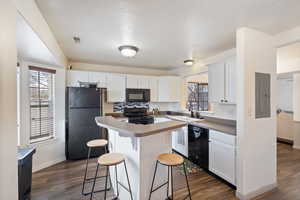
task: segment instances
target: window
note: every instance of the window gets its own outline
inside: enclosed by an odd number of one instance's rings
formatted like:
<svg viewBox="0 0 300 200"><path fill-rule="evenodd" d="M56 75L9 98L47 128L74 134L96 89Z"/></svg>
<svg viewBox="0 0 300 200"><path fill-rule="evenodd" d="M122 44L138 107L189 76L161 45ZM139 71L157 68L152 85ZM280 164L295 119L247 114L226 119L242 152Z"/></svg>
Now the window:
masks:
<svg viewBox="0 0 300 200"><path fill-rule="evenodd" d="M46 69L32 66L29 66L29 73L30 79L29 77L30 101L30 141L34 142L54 137L54 102L55 104L54 92L55 70Z"/></svg>
<svg viewBox="0 0 300 200"><path fill-rule="evenodd" d="M188 99L187 103L186 108L191 111L207 111L208 109L208 84L206 83L188 82Z"/></svg>

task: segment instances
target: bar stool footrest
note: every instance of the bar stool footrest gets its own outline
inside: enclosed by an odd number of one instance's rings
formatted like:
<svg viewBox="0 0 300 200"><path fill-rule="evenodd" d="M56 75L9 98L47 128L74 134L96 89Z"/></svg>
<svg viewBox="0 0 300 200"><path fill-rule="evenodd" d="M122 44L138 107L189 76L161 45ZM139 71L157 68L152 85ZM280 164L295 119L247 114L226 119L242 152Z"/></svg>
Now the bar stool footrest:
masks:
<svg viewBox="0 0 300 200"><path fill-rule="evenodd" d="M95 193L104 192L105 190L106 189L102 189L100 190L95 191L92 193ZM92 192L87 192L89 193L83 193L84 196L90 195L91 193ZM111 187L109 187L108 189L107 187L106 191L110 191L111 189Z"/></svg>
<svg viewBox="0 0 300 200"><path fill-rule="evenodd" d="M164 186L168 184L170 182L166 182L162 184L161 185L156 187L156 188L151 191L151 193L152 193ZM169 198L168 197L168 199L169 199Z"/></svg>
<svg viewBox="0 0 300 200"><path fill-rule="evenodd" d="M85 183L84 184L92 182L94 179L94 178L87 178L89 179L85 179ZM91 192L82 192L82 195L86 196L91 194ZM93 192L95 193L104 192L105 190L105 189L100 189L102 190L97 190ZM96 176L96 180L100 179L101 178L106 178L106 176L98 176L97 178ZM106 190L106 191L110 191L111 189L111 184L110 187L106 189Z"/></svg>
<svg viewBox="0 0 300 200"><path fill-rule="evenodd" d="M130 192L129 188L128 188L122 184L122 183L118 181L118 184L122 187L129 192Z"/></svg>

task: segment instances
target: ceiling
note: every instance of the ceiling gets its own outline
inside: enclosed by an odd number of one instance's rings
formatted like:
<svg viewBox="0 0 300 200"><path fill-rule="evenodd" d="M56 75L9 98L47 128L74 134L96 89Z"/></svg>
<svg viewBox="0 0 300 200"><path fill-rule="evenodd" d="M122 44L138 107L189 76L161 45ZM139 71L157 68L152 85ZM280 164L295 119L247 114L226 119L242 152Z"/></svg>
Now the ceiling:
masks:
<svg viewBox="0 0 300 200"><path fill-rule="evenodd" d="M235 46L235 32L238 27L244 26L257 29L271 34L275 34L294 27L300 25L300 0L228 0L224 1L216 0L109 0L36 0L39 7L55 35L66 56L72 61L89 63L165 69L183 67L183 61L188 58L201 59L214 55ZM121 45L135 45L141 49L135 58L123 58L117 48ZM81 38L81 44L74 44L73 35Z"/></svg>

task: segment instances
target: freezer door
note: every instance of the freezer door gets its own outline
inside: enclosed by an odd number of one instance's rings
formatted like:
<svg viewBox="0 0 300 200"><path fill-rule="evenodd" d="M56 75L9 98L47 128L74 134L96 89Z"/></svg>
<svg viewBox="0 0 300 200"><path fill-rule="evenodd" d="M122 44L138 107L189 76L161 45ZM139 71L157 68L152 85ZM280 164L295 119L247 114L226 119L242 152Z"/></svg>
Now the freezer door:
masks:
<svg viewBox="0 0 300 200"><path fill-rule="evenodd" d="M88 109L82 108L80 109L69 109L69 117L67 133L66 138L66 155L67 159L75 160L76 159L82 159L87 158L88 152L88 148L86 145L87 142L91 140L96 139L104 138L102 129L96 124L95 119L96 116L100 116L100 108ZM99 156L104 153L104 148L100 148L98 149L92 150L92 157Z"/></svg>
<svg viewBox="0 0 300 200"><path fill-rule="evenodd" d="M95 88L83 88L70 87L68 90L69 108L96 108L101 106L101 93L99 89Z"/></svg>

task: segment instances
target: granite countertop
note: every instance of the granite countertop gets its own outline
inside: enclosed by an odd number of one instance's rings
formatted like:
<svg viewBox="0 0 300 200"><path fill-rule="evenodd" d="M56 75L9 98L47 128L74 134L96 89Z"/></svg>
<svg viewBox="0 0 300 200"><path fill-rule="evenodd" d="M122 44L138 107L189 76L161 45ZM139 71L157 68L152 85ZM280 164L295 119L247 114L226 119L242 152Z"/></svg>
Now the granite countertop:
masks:
<svg viewBox="0 0 300 200"><path fill-rule="evenodd" d="M197 126L204 128L210 129L223 132L232 135L236 135L236 121L234 120L225 119L213 117L204 117L204 119L195 119L195 121L186 121L184 122L187 126L187 124L189 124ZM179 115L181 113L163 112L159 113L161 114L154 116L157 117L164 117L177 121L183 122L183 121L177 120L175 120L177 119L171 116L175 115ZM117 118L121 119L120 118L124 117L122 113L108 113L105 115L110 116ZM184 116L188 116L186 115L181 115Z"/></svg>
<svg viewBox="0 0 300 200"><path fill-rule="evenodd" d="M177 129L185 126L189 123L185 122L172 120L165 122L144 125L140 124L133 124L123 121L111 116L106 116L102 117L96 117L95 120L98 126L99 126L117 131L122 134L128 136L139 137L143 137L160 133Z"/></svg>
<svg viewBox="0 0 300 200"><path fill-rule="evenodd" d="M190 124L195 126L199 126L200 127L214 130L219 131L232 135L236 136L236 121L234 120L230 120L217 118L209 117L205 117L204 120L195 122L191 122Z"/></svg>

